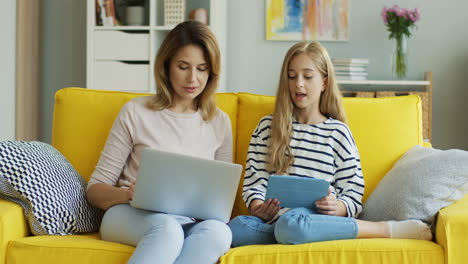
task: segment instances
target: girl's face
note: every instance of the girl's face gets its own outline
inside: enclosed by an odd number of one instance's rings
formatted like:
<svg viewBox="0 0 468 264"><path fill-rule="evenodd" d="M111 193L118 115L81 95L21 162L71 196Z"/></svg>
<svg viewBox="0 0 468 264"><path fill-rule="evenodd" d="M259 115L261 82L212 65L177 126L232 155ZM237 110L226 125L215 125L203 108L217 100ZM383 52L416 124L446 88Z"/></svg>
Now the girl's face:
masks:
<svg viewBox="0 0 468 264"><path fill-rule="evenodd" d="M318 70L315 64L305 53L301 53L301 54L294 56L289 63L287 71L288 77L288 84L290 95L295 106L299 110L312 111L319 110L320 97L322 92L325 88L324 80L321 74Z"/></svg>
<svg viewBox="0 0 468 264"><path fill-rule="evenodd" d="M170 61L170 72L169 76L171 84L175 92L174 98L176 102L193 101L205 89L209 75L209 71L210 71L208 63L205 59L204 53L202 49L195 45L188 45L181 48Z"/></svg>

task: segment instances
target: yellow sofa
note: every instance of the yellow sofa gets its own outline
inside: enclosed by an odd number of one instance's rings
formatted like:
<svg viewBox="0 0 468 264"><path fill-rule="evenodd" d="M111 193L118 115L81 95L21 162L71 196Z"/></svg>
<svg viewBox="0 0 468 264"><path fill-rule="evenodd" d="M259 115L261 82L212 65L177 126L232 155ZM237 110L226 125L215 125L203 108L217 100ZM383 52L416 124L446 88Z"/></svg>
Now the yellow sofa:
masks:
<svg viewBox="0 0 468 264"><path fill-rule="evenodd" d="M468 195L462 200L440 211L437 220L435 242L398 239L359 239L323 242L298 245L285 245L249 246L232 249L220 259L220 263L397 263L450 263L468 263ZM349 124L360 151L366 185L365 200L382 178L403 153L417 144L422 144L421 100L416 96L387 98L343 98ZM129 93L91 90L78 88L65 88L56 93L53 126L53 145L64 154L83 177L88 180L98 159L113 121L121 106L130 99L142 95ZM125 263L133 251L133 247L100 240L99 233L73 236L31 236L21 208L16 204L0 199L0 263ZM217 105L230 116L233 128L234 152L235 162L244 165L248 146L251 134L260 118L272 112L274 104L274 97L241 93L217 94ZM241 198L239 189L232 216L248 213Z"/></svg>

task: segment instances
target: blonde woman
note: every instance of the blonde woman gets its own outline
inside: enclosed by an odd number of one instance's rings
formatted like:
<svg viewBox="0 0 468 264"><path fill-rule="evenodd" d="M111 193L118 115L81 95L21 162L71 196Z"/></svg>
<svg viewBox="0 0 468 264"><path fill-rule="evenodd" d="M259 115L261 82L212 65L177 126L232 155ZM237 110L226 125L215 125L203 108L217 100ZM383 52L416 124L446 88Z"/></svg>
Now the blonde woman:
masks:
<svg viewBox="0 0 468 264"><path fill-rule="evenodd" d="M379 237L410 238L430 240L432 236L429 227L422 222L417 220L378 222L359 221L354 218L362 211L362 198L364 191L364 179L362 173L359 154L350 130L346 124L346 120L334 74L334 70L327 51L317 42L300 42L293 46L287 53L282 66L274 113L261 119L252 136L248 152L243 191L243 198L252 215L233 218L229 225L233 233L233 246L239 246L255 244L297 244L320 241L344 239ZM269 175L278 174L324 179L331 183L329 194L316 202L316 209L300 208L281 208L281 201L271 199L264 201Z"/></svg>
<svg viewBox="0 0 468 264"><path fill-rule="evenodd" d="M231 242L231 233L226 224L213 220L208 220L199 222L187 217L147 211L130 207L129 202L132 198L142 150L146 147L207 158L232 162L232 133L229 117L217 108L214 101L214 94L217 87L220 70L220 53L216 39L208 27L198 22L190 21L179 24L169 33L159 49L155 63L156 95L136 98L125 104L116 118L97 166L88 184L87 193L88 199L91 204L106 211L101 226L101 235L104 240L131 245L137 247L128 263L215 263L229 249Z"/></svg>

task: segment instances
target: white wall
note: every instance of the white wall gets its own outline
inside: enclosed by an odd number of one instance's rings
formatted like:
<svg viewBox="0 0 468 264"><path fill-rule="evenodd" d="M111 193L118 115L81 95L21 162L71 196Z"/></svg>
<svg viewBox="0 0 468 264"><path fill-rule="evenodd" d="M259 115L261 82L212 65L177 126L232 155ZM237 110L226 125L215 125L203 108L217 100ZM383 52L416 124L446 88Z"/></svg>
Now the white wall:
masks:
<svg viewBox="0 0 468 264"><path fill-rule="evenodd" d="M41 33L42 37L41 42L41 103L40 123L40 140L46 142L50 143L52 134L52 122L55 92L62 88L69 87L86 87L86 0L41 0Z"/></svg>
<svg viewBox="0 0 468 264"><path fill-rule="evenodd" d="M405 0L362 0L356 1L350 0L350 39L346 42L321 42L334 57L361 57L370 59L369 79L391 79L391 67L390 60L392 45L380 16L381 9L385 5L397 4L409 8L420 7L422 15L418 27L409 41L409 68L408 79L422 79L425 71L432 71L434 79L433 92L433 145L438 148L458 148L468 150L468 119L465 115L468 111L468 81L464 79L468 72L468 32L466 11L468 10L468 1L462 0L445 1ZM287 50L295 42L285 41L265 41L265 0L227 0L228 19L227 24L227 56L224 60L227 64L227 92L245 92L274 95L277 84L277 79L283 58ZM43 37L42 60L43 71L42 75L41 140L50 141L53 106L53 96L56 90L69 86L85 86L86 60L86 14L85 1L67 0L42 0ZM1 11L8 15L15 13L4 7Z"/></svg>
<svg viewBox="0 0 468 264"><path fill-rule="evenodd" d="M15 79L16 57L16 0L2 0L2 8L0 8L0 23L2 30L1 34L3 39L0 42L0 121L0 140L15 140L15 89L16 83Z"/></svg>
<svg viewBox="0 0 468 264"><path fill-rule="evenodd" d="M468 81L466 77L468 73L468 16L468 1L464 0L443 1L407 0L362 0L356 1L350 0L350 37L348 42L321 42L327 49L332 57L353 57L370 58L369 79L392 79L390 58L393 46L380 16L383 6L397 4L406 8L413 8L417 7L421 9L421 20L416 23L418 27L408 41L409 63L408 79L423 80L425 71L433 71L433 146L439 148L459 148L468 150ZM274 95L283 58L286 52L295 42L291 41L265 41L265 0L236 0L228 2L228 61L227 91L232 92L246 92L270 95Z"/></svg>

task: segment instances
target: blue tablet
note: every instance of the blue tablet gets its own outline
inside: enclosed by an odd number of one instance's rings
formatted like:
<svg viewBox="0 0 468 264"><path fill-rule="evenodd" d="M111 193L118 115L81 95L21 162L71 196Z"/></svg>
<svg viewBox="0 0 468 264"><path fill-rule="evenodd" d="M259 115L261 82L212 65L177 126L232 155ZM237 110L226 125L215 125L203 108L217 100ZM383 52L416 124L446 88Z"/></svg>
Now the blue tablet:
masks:
<svg viewBox="0 0 468 264"><path fill-rule="evenodd" d="M303 207L310 208L315 208L315 202L328 195L330 183L326 180L313 178L281 175L273 175L269 177L266 195L266 200L271 198L272 199L277 198L280 202L280 207L293 208Z"/></svg>

